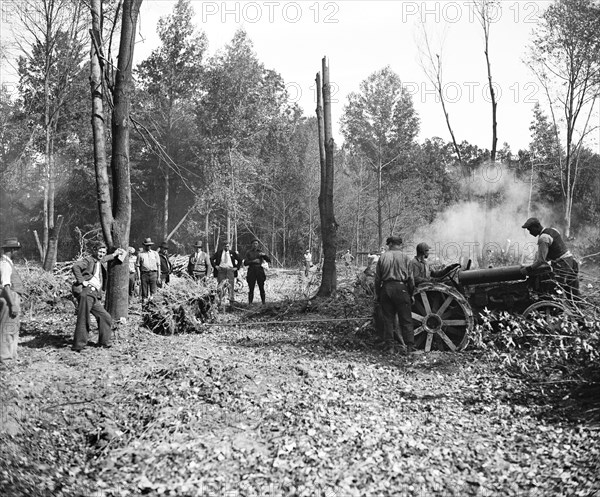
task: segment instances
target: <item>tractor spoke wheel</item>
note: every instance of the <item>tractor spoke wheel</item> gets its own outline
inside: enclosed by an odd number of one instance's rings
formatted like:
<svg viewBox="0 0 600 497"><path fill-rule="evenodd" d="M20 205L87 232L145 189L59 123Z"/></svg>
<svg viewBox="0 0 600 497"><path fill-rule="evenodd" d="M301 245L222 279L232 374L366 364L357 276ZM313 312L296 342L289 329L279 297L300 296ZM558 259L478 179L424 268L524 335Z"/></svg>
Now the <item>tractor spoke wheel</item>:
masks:
<svg viewBox="0 0 600 497"><path fill-rule="evenodd" d="M474 326L474 320L471 308L465 297L451 287L441 284L429 284L419 287L415 293L415 303L412 307L412 316L415 333L415 347L429 351L434 350L447 351L460 351L467 345L470 333Z"/></svg>
<svg viewBox="0 0 600 497"><path fill-rule="evenodd" d="M554 301L538 301L531 305L522 313L525 318L530 318L537 314L546 325L553 328L560 327L559 321L561 317L566 315L571 316L572 314L564 304Z"/></svg>

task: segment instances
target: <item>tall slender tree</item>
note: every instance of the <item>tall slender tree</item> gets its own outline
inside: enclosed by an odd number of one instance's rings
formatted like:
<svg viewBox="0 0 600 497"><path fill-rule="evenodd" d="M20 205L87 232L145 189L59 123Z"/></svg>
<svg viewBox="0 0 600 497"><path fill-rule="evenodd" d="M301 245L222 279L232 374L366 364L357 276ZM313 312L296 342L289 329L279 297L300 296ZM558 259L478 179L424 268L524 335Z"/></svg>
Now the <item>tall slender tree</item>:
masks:
<svg viewBox="0 0 600 497"><path fill-rule="evenodd" d="M43 234L38 246L44 269L52 270L56 261L58 238L61 217L55 227L55 205L57 170L55 149L58 123L62 112L72 96L73 82L79 77L84 56L84 37L85 17L82 3L72 0L24 0L16 4L19 29L15 39L22 55L19 59L20 87L22 96L31 115L38 119L39 134L43 136L43 147L40 151L43 155Z"/></svg>
<svg viewBox="0 0 600 497"><path fill-rule="evenodd" d="M382 245L384 224L383 213L385 174L406 162L419 130L419 119L414 109L411 96L403 88L399 77L389 66L372 74L360 84L360 93L350 93L341 121L341 131L350 147L365 157L377 179L377 211L378 245Z"/></svg>
<svg viewBox="0 0 600 497"><path fill-rule="evenodd" d="M600 4L595 0L556 0L545 11L534 35L529 54L529 65L544 89L556 135L556 143L564 147L564 158L559 155L560 163L560 178L563 202L563 215L565 235L570 237L574 195L580 171L579 166L580 154L590 133L598 129L598 125L593 123L592 117L596 111L595 104L600 96Z"/></svg>

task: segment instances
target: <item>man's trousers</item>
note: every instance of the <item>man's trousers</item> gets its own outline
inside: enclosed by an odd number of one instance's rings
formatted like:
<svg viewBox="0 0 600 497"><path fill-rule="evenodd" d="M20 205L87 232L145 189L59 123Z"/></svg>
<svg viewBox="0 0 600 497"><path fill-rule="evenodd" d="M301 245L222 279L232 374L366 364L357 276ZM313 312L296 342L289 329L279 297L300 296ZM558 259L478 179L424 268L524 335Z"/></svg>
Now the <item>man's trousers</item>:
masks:
<svg viewBox="0 0 600 497"><path fill-rule="evenodd" d="M394 341L394 328L395 316L397 315L402 336L406 346L412 348L414 344L414 333L411 310L411 298L405 284L396 281L384 282L380 292L379 298L383 320L383 336L384 340L390 343Z"/></svg>
<svg viewBox="0 0 600 497"><path fill-rule="evenodd" d="M247 277L246 277L249 288L248 300L250 304L253 302L255 285L258 284L261 300L264 305L266 298L264 284L266 280L266 275L264 270L262 266L258 265L249 265L248 268Z"/></svg>
<svg viewBox="0 0 600 497"><path fill-rule="evenodd" d="M20 323L20 314L13 318L10 317L10 312L8 303L5 298L0 298L0 362L17 358L17 347L19 335ZM12 292L13 300L16 300L15 304L19 305L20 296L16 292Z"/></svg>
<svg viewBox="0 0 600 497"><path fill-rule="evenodd" d="M97 319L99 333L98 344L104 346L109 346L111 341L112 329L111 331L112 318L101 303L101 293L88 287L84 287L79 298L77 313L77 319L73 347L74 350L81 350L87 345L90 329L90 313Z"/></svg>
<svg viewBox="0 0 600 497"><path fill-rule="evenodd" d="M141 290L142 300L144 301L150 296L156 293L157 289L157 283L158 275L157 271L147 271L141 273Z"/></svg>

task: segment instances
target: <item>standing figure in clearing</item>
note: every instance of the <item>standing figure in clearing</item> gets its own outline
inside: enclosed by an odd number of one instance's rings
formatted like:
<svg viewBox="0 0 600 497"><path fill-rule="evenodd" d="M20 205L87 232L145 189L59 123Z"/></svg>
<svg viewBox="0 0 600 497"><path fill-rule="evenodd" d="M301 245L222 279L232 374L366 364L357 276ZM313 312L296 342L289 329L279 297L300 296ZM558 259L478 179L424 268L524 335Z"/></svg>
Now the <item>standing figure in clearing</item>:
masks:
<svg viewBox="0 0 600 497"><path fill-rule="evenodd" d="M160 277L163 285L168 285L170 282L170 275L172 272L172 264L169 258L168 248L168 242L164 241L159 247L160 267Z"/></svg>
<svg viewBox="0 0 600 497"><path fill-rule="evenodd" d="M237 276L237 270L241 267L242 261L239 255L236 251L230 249L230 242L225 242L220 250L216 252L211 260L218 283L220 283L226 279L229 283L229 292L230 302L234 302L235 298L234 294L235 280Z"/></svg>
<svg viewBox="0 0 600 497"><path fill-rule="evenodd" d="M348 249L345 254L342 255L342 259L344 262L346 273L348 276L351 272L351 266L354 260L354 256L351 254L350 249Z"/></svg>
<svg viewBox="0 0 600 497"><path fill-rule="evenodd" d="M203 244L200 240L195 243L195 252L190 255L188 263L187 272L194 280L199 281L206 277L212 269L211 261L208 253L203 250Z"/></svg>
<svg viewBox="0 0 600 497"><path fill-rule="evenodd" d="M407 355L414 353L414 333L411 310L414 281L413 275L410 269L410 258L401 252L402 238L397 236L392 236L387 238L386 242L390 249L382 254L376 266L375 283L375 288L377 299L381 306L383 321L383 336L387 350L394 350L394 322L397 314L400 327L407 350Z"/></svg>
<svg viewBox="0 0 600 497"><path fill-rule="evenodd" d="M307 248L304 254L304 259L305 273L305 277L309 277L310 269L312 265L312 256L311 252L309 248Z"/></svg>
<svg viewBox="0 0 600 497"><path fill-rule="evenodd" d="M112 323L112 318L101 303L103 293L106 287L107 275L107 263L121 254L124 258L126 253L124 249L117 249L112 255L107 255L107 246L100 242L89 255L74 263L72 267L72 272L76 280L71 289L78 300L77 319L72 350L80 353L87 345L90 328L90 313L96 318L99 331L98 346L111 347Z"/></svg>
<svg viewBox="0 0 600 497"><path fill-rule="evenodd" d="M253 303L255 285L258 284L261 300L264 305L266 301L266 296L264 286L266 279L266 275L262 264L265 262L270 263L271 259L263 252L259 248L259 243L258 239L254 239L251 244L251 246L244 256L244 265L248 266L247 279L249 290L248 299L249 303Z"/></svg>
<svg viewBox="0 0 600 497"><path fill-rule="evenodd" d="M138 254L136 265L138 273L138 278L141 282L142 305L146 302L150 296L156 293L158 282L161 281L161 275L160 271L161 267L159 254L150 248L154 245L150 237L144 240L144 250Z"/></svg>
<svg viewBox="0 0 600 497"><path fill-rule="evenodd" d="M20 301L21 297L26 291L19 274L14 267L13 261L14 253L22 247L16 238L7 238L2 245L3 256L0 259L0 363L9 360L13 360L17 358L17 348L20 325Z"/></svg>

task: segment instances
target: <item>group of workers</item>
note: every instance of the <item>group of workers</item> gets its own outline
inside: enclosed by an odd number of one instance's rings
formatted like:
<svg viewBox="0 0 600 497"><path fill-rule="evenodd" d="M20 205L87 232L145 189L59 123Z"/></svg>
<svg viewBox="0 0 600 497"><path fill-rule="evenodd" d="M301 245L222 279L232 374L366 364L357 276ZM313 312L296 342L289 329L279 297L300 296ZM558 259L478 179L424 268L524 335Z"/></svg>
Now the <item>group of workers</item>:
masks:
<svg viewBox="0 0 600 497"><path fill-rule="evenodd" d="M382 311L383 323L383 341L386 347L394 347L394 323L397 316L408 355L415 352L411 309L415 287L439 274L430 269L427 263L430 247L423 243L417 244L417 255L412 259L402 252L402 238L391 235L386 241L388 249L372 255L369 262L376 263L374 272L376 297ZM128 254L126 250L119 248L107 255L107 247L101 242L85 257L73 264L72 272L75 279L72 290L77 299L77 319L72 350L80 352L87 346L90 329L90 314L96 318L99 330L98 347L111 347L112 320L101 301L107 278L106 263L117 258L123 263ZM248 302L253 303L255 287L258 283L261 300L265 304L264 284L266 276L263 265L272 261L259 247L259 239L253 239L243 258L226 241L212 257L204 251L202 241L195 244L195 252L189 256L187 272L195 280L206 278L212 273L219 283L229 281L230 300L234 299L235 278L242 264L248 267L247 280L249 287ZM13 262L14 254L22 247L16 238L7 238L2 245L3 254L0 259L0 362L16 358L21 313L20 300L26 289ZM578 264L556 228L543 228L538 218L530 218L521 226L538 239L538 251L534 263L521 269L524 275L531 274L544 264L551 264L557 281L571 298L579 296ZM169 260L168 244L162 243L158 252L154 251L151 238L146 238L136 258L134 249L129 250L130 277L141 283L143 303L151 296L159 285L168 283L172 266ZM308 248L304 255L305 271L307 275L312 265L312 257ZM350 264L353 260L345 254L344 262Z"/></svg>
<svg viewBox="0 0 600 497"><path fill-rule="evenodd" d="M173 266L169 258L168 244L164 241L157 251L153 250L154 243L151 238L146 238L136 257L134 248L130 247L128 252L118 247L113 254L107 255L106 245L99 243L90 254L74 264L72 270L75 280L73 291L78 300L77 319L73 350L79 352L87 345L90 328L90 313L97 319L99 331L98 347L110 347L112 323L110 315L101 303L101 297L106 285L106 263L116 258L123 262L129 253L129 290L131 296L138 281L141 288L142 305L156 293L157 288L169 283ZM271 262L269 256L259 248L259 240L255 238L242 258L237 251L232 250L229 242L223 243L218 251L211 257L204 251L202 242L198 241L195 245L195 252L189 256L187 272L195 280L201 280L213 274L219 284L225 280L229 281L229 298L233 303L235 279L242 264L248 267L247 280L249 287L248 302L253 303L255 287L258 283L261 300L264 305L266 298L264 284L267 278L262 264Z"/></svg>
<svg viewBox="0 0 600 497"><path fill-rule="evenodd" d="M444 272L432 271L427 263L430 247L424 243L417 244L417 255L412 260L401 251L402 239L396 236L391 236L386 241L389 249L381 254L376 263L374 284L377 301L380 307L383 327L381 340L386 351L395 349L394 324L397 319L408 356L414 353L414 334L411 310L415 287L436 277L441 276ZM579 296L578 264L567 247L559 231L554 228L544 228L538 218L531 217L522 225L522 229L527 229L532 236L538 237L538 250L534 263L521 269L524 276L530 275L543 265L551 264L557 282L564 290L567 298L573 299Z"/></svg>

